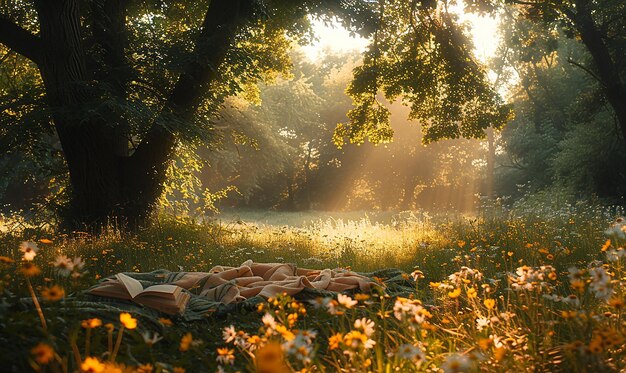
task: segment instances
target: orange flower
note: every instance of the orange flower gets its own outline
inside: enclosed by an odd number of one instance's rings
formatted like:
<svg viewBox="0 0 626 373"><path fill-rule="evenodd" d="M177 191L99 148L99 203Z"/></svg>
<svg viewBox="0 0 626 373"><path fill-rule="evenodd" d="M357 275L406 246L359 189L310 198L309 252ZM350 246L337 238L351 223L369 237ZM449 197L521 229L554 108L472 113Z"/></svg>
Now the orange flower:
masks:
<svg viewBox="0 0 626 373"><path fill-rule="evenodd" d="M261 373L276 373L289 372L289 370L284 363L283 351L280 344L272 342L259 349L255 354L256 372Z"/></svg>
<svg viewBox="0 0 626 373"><path fill-rule="evenodd" d="M120 316L120 321L124 327L130 330L135 329L137 326L137 319L133 318L130 313L121 313Z"/></svg>
<svg viewBox="0 0 626 373"><path fill-rule="evenodd" d="M496 305L496 301L493 299L485 299L483 303L484 303L485 307L490 310L494 309Z"/></svg>
<svg viewBox="0 0 626 373"><path fill-rule="evenodd" d="M475 288L469 288L467 291L467 295L468 299L473 299L477 297L477 292Z"/></svg>
<svg viewBox="0 0 626 373"><path fill-rule="evenodd" d="M43 298L48 301L56 301L60 300L65 296L65 292L63 288L57 285L55 285L51 287L45 287L41 292Z"/></svg>
<svg viewBox="0 0 626 373"><path fill-rule="evenodd" d="M29 261L23 263L21 268L20 269L20 270L24 276L29 277L33 277L38 275L42 272L41 271L36 265Z"/></svg>
<svg viewBox="0 0 626 373"><path fill-rule="evenodd" d="M462 291L461 288L457 288L450 292L448 292L448 296L453 299L454 299L458 298L461 294Z"/></svg>
<svg viewBox="0 0 626 373"><path fill-rule="evenodd" d="M53 241L49 239L43 238L44 239L40 239L39 242L43 244L52 244L53 242Z"/></svg>
<svg viewBox="0 0 626 373"><path fill-rule="evenodd" d="M184 352L188 350L190 346L193 341L193 337L191 332L187 333L181 338L179 349L180 351Z"/></svg>
<svg viewBox="0 0 626 373"><path fill-rule="evenodd" d="M45 365L49 363L54 357L54 352L53 348L49 345L45 343L40 343L32 348L30 352L34 357L36 362L41 365Z"/></svg>
<svg viewBox="0 0 626 373"><path fill-rule="evenodd" d="M81 371L85 372L94 373L99 373L104 371L105 367L106 366L102 363L96 358L91 357L87 357L81 365Z"/></svg>
<svg viewBox="0 0 626 373"><path fill-rule="evenodd" d="M340 333L336 333L330 337L329 340L328 345L329 343L329 349L331 350L339 348L339 345L340 343L343 339L343 335Z"/></svg>
<svg viewBox="0 0 626 373"><path fill-rule="evenodd" d="M607 251L610 247L611 245L611 241L609 238L604 244L601 249L602 253L603 252Z"/></svg>
<svg viewBox="0 0 626 373"><path fill-rule="evenodd" d="M102 325L102 321L100 319L96 318L91 318L89 319L84 320L81 322L81 326L86 329L92 329L98 327Z"/></svg>

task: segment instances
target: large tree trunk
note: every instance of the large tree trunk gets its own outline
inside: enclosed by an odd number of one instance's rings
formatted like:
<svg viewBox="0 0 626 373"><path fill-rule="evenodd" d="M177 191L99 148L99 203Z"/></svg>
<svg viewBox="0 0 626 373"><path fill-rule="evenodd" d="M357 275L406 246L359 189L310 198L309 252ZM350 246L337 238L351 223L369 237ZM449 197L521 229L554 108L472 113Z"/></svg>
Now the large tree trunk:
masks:
<svg viewBox="0 0 626 373"><path fill-rule="evenodd" d="M109 126L92 114L88 107L93 101L93 91L88 85L90 78L87 71L80 29L80 16L77 1L37 1L40 18L41 37L43 49L42 58L39 62L40 72L45 86L53 120L61 143L69 171L71 186L70 204L66 213L72 220L89 225L96 222L104 223L107 217L115 215L115 208L120 205L120 195L119 160L112 151L113 137Z"/></svg>
<svg viewBox="0 0 626 373"><path fill-rule="evenodd" d="M93 36L105 49L105 63L112 74L103 76L95 76L90 71L81 33L81 18L77 0L40 0L36 2L40 23L42 52L32 59L38 64L45 87L53 119L63 150L69 171L71 186L71 197L66 219L67 227L94 229L111 221L132 228L141 225L149 215L161 194L166 172L177 142L170 123L174 117L177 122L191 122L211 82L218 79L217 73L238 30L250 16L250 1L217 0L211 1L194 49L195 56L180 76L163 109L133 154L129 154L127 135L128 125L118 113L93 113L102 92L98 92L89 83L95 79L106 80L115 95L122 99L126 98L125 84L128 77L124 57L125 40L123 36L124 0L103 0L94 5L94 14L107 13L109 17L93 24Z"/></svg>

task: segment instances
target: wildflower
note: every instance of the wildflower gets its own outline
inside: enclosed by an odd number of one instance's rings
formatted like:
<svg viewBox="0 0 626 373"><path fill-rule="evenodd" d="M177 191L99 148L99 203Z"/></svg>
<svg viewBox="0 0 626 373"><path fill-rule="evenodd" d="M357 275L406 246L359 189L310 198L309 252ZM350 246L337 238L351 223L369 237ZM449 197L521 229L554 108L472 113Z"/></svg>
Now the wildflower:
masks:
<svg viewBox="0 0 626 373"><path fill-rule="evenodd" d="M182 352L184 352L188 350L193 341L192 333L188 332L182 337L180 342L179 349Z"/></svg>
<svg viewBox="0 0 626 373"><path fill-rule="evenodd" d="M469 370L470 366L470 359L466 356L458 354L453 354L448 356L440 368L446 373L455 372L464 372Z"/></svg>
<svg viewBox="0 0 626 373"><path fill-rule="evenodd" d="M358 302L354 300L350 297L346 295L342 294L337 294L337 299L338 303L347 309L349 309L356 305Z"/></svg>
<svg viewBox="0 0 626 373"><path fill-rule="evenodd" d="M354 325L355 329L360 329L364 332L366 336L371 337L374 332L375 322L366 318L362 318L360 319L355 320Z"/></svg>
<svg viewBox="0 0 626 373"><path fill-rule="evenodd" d="M292 339L283 344L283 349L289 354L293 356L305 364L309 364L311 362L312 348L312 339L310 333L299 333Z"/></svg>
<svg viewBox="0 0 626 373"><path fill-rule="evenodd" d="M601 249L602 252L604 252L608 250L611 246L611 241L609 238L604 244Z"/></svg>
<svg viewBox="0 0 626 373"><path fill-rule="evenodd" d="M454 299L458 298L461 294L461 288L457 288L450 292L448 292L448 296L452 299Z"/></svg>
<svg viewBox="0 0 626 373"><path fill-rule="evenodd" d="M41 271L38 266L30 262L24 262L21 267L20 270L23 275L27 277L33 277L38 275L42 272Z"/></svg>
<svg viewBox="0 0 626 373"><path fill-rule="evenodd" d="M351 331L344 336L344 343L348 346L353 349L358 349L356 348L362 347L365 349L371 349L377 343L370 339L364 334L358 331Z"/></svg>
<svg viewBox="0 0 626 373"><path fill-rule="evenodd" d="M339 333L336 333L329 337L329 343L328 341L329 349L331 350L339 348L339 346L343 338L343 334Z"/></svg>
<svg viewBox="0 0 626 373"><path fill-rule="evenodd" d="M57 285L55 285L51 287L44 287L41 293L43 298L48 301L57 301L61 299L65 296L65 292L63 288Z"/></svg>
<svg viewBox="0 0 626 373"><path fill-rule="evenodd" d="M620 239L626 239L626 223L624 219L622 218L618 218L615 222L611 224L609 228L605 230L605 234L610 237L612 237Z"/></svg>
<svg viewBox="0 0 626 373"><path fill-rule="evenodd" d="M71 259L64 255L61 255L56 258L54 262L52 263L56 270L58 274L64 277L66 277L70 275L74 268L74 264Z"/></svg>
<svg viewBox="0 0 626 373"><path fill-rule="evenodd" d="M490 310L494 309L496 305L496 301L493 299L488 299L490 298L486 299L485 299L483 303L484 303L485 307L489 310Z"/></svg>
<svg viewBox="0 0 626 373"><path fill-rule="evenodd" d="M218 348L217 351L218 355L216 359L218 363L223 364L233 364L235 359L234 352L234 350L226 348Z"/></svg>
<svg viewBox="0 0 626 373"><path fill-rule="evenodd" d="M284 326L285 325L277 324L276 329L276 330L285 340L289 341L295 338L295 334Z"/></svg>
<svg viewBox="0 0 626 373"><path fill-rule="evenodd" d="M73 257L72 263L75 271L78 271L82 270L85 264L85 263L81 257L75 257L74 259Z"/></svg>
<svg viewBox="0 0 626 373"><path fill-rule="evenodd" d="M52 244L53 242L53 241L49 239L43 238L44 239L40 239L39 242L43 244Z"/></svg>
<svg viewBox="0 0 626 373"><path fill-rule="evenodd" d="M370 295L369 294L365 294L360 293L356 294L355 295L355 300L359 301L363 301L364 302L370 299Z"/></svg>
<svg viewBox="0 0 626 373"><path fill-rule="evenodd" d="M397 356L403 359L411 360L419 364L425 361L426 357L423 351L419 347L409 344L402 344L398 349Z"/></svg>
<svg viewBox="0 0 626 373"><path fill-rule="evenodd" d="M267 344L258 350L255 354L256 372L259 373L285 373L290 371L284 363L283 352L281 345L277 343L273 342Z"/></svg>
<svg viewBox="0 0 626 373"><path fill-rule="evenodd" d="M84 320L81 322L81 326L86 329L93 329L102 325L102 321L100 319L96 318L92 318Z"/></svg>
<svg viewBox="0 0 626 373"><path fill-rule="evenodd" d="M81 371L86 372L92 373L96 373L103 372L105 368L105 365L98 360L97 358L91 357L87 357L81 365Z"/></svg>
<svg viewBox="0 0 626 373"><path fill-rule="evenodd" d="M490 324L490 319L488 319L484 317L480 317L476 319L477 329L477 330L481 331L485 328Z"/></svg>
<svg viewBox="0 0 626 373"><path fill-rule="evenodd" d="M421 270L417 269L411 273L411 277L412 277L414 281L419 281L417 280L422 279L424 278L424 274Z"/></svg>
<svg viewBox="0 0 626 373"><path fill-rule="evenodd" d="M610 287L611 277L608 275L603 267L590 268L589 273L591 277L590 289L595 293L596 298L601 299L608 300L610 298L612 291Z"/></svg>
<svg viewBox="0 0 626 373"><path fill-rule="evenodd" d="M313 306L315 309L326 308L332 299L333 298L328 297L322 298L324 297L318 297L310 301L310 302Z"/></svg>
<svg viewBox="0 0 626 373"><path fill-rule="evenodd" d="M40 343L33 347L30 351L34 358L37 363L41 365L45 365L52 361L54 357L54 350L49 344L45 343Z"/></svg>
<svg viewBox="0 0 626 373"><path fill-rule="evenodd" d="M37 254L37 252L40 250L34 242L23 241L20 246L20 251L24 253L23 255L23 259L27 261L32 261Z"/></svg>
<svg viewBox="0 0 626 373"><path fill-rule="evenodd" d="M476 289L472 287L467 290L467 295L468 299L473 299L477 297L477 293Z"/></svg>
<svg viewBox="0 0 626 373"><path fill-rule="evenodd" d="M158 333L146 331L141 333L143 339L145 343L149 346L151 346L164 338L160 337Z"/></svg>
<svg viewBox="0 0 626 373"><path fill-rule="evenodd" d="M133 318L131 314L129 313L121 313L120 316L120 321L125 328L131 330L136 328L137 326L137 319Z"/></svg>
<svg viewBox="0 0 626 373"><path fill-rule="evenodd" d="M611 262L615 262L620 260L620 259L626 255L626 250L622 247L621 247L617 249L613 249L606 251L607 260Z"/></svg>
<svg viewBox="0 0 626 373"><path fill-rule="evenodd" d="M233 325L224 328L222 333L222 337L223 339L226 343L230 343L234 341L237 336L237 333Z"/></svg>

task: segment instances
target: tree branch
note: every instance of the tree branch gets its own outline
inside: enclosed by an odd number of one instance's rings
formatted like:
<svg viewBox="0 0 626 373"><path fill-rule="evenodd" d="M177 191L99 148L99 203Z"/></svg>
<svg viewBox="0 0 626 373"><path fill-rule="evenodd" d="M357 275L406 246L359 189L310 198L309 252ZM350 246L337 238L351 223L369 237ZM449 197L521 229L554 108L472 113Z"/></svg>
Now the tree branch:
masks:
<svg viewBox="0 0 626 373"><path fill-rule="evenodd" d="M581 64L575 61L570 57L568 57L567 62L583 70L584 71L596 80L601 84L603 84L603 83L600 77L588 68Z"/></svg>
<svg viewBox="0 0 626 373"><path fill-rule="evenodd" d="M41 42L40 38L34 35L12 22L3 15L0 15L0 43L38 64L41 62Z"/></svg>

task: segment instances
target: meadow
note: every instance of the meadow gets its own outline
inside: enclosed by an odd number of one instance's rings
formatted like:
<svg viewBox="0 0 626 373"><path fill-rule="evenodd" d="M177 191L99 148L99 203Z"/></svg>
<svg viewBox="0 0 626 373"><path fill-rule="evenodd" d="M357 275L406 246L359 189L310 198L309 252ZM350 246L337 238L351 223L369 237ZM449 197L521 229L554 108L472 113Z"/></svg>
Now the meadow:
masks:
<svg viewBox="0 0 626 373"><path fill-rule="evenodd" d="M417 212L387 213L284 213L229 212L201 222L163 216L151 227L131 236L112 228L97 236L79 232L61 236L43 227L21 227L1 234L0 364L4 371L97 372L149 372L256 371L261 372L320 371L390 372L549 371L622 371L626 369L624 303L626 223L619 218L623 210L587 202L551 204L543 200L526 200L509 209L494 203L471 215ZM284 262L307 268L346 268L363 273L392 268L403 270L400 281L409 292L349 293L308 300L281 296L247 309L210 313L196 322L163 315L155 323L140 312L122 313L82 307L83 291L106 276L125 271L144 272L160 269L175 271L206 271L216 265L238 266L248 258L256 262ZM383 285L387 278L374 278Z"/></svg>

